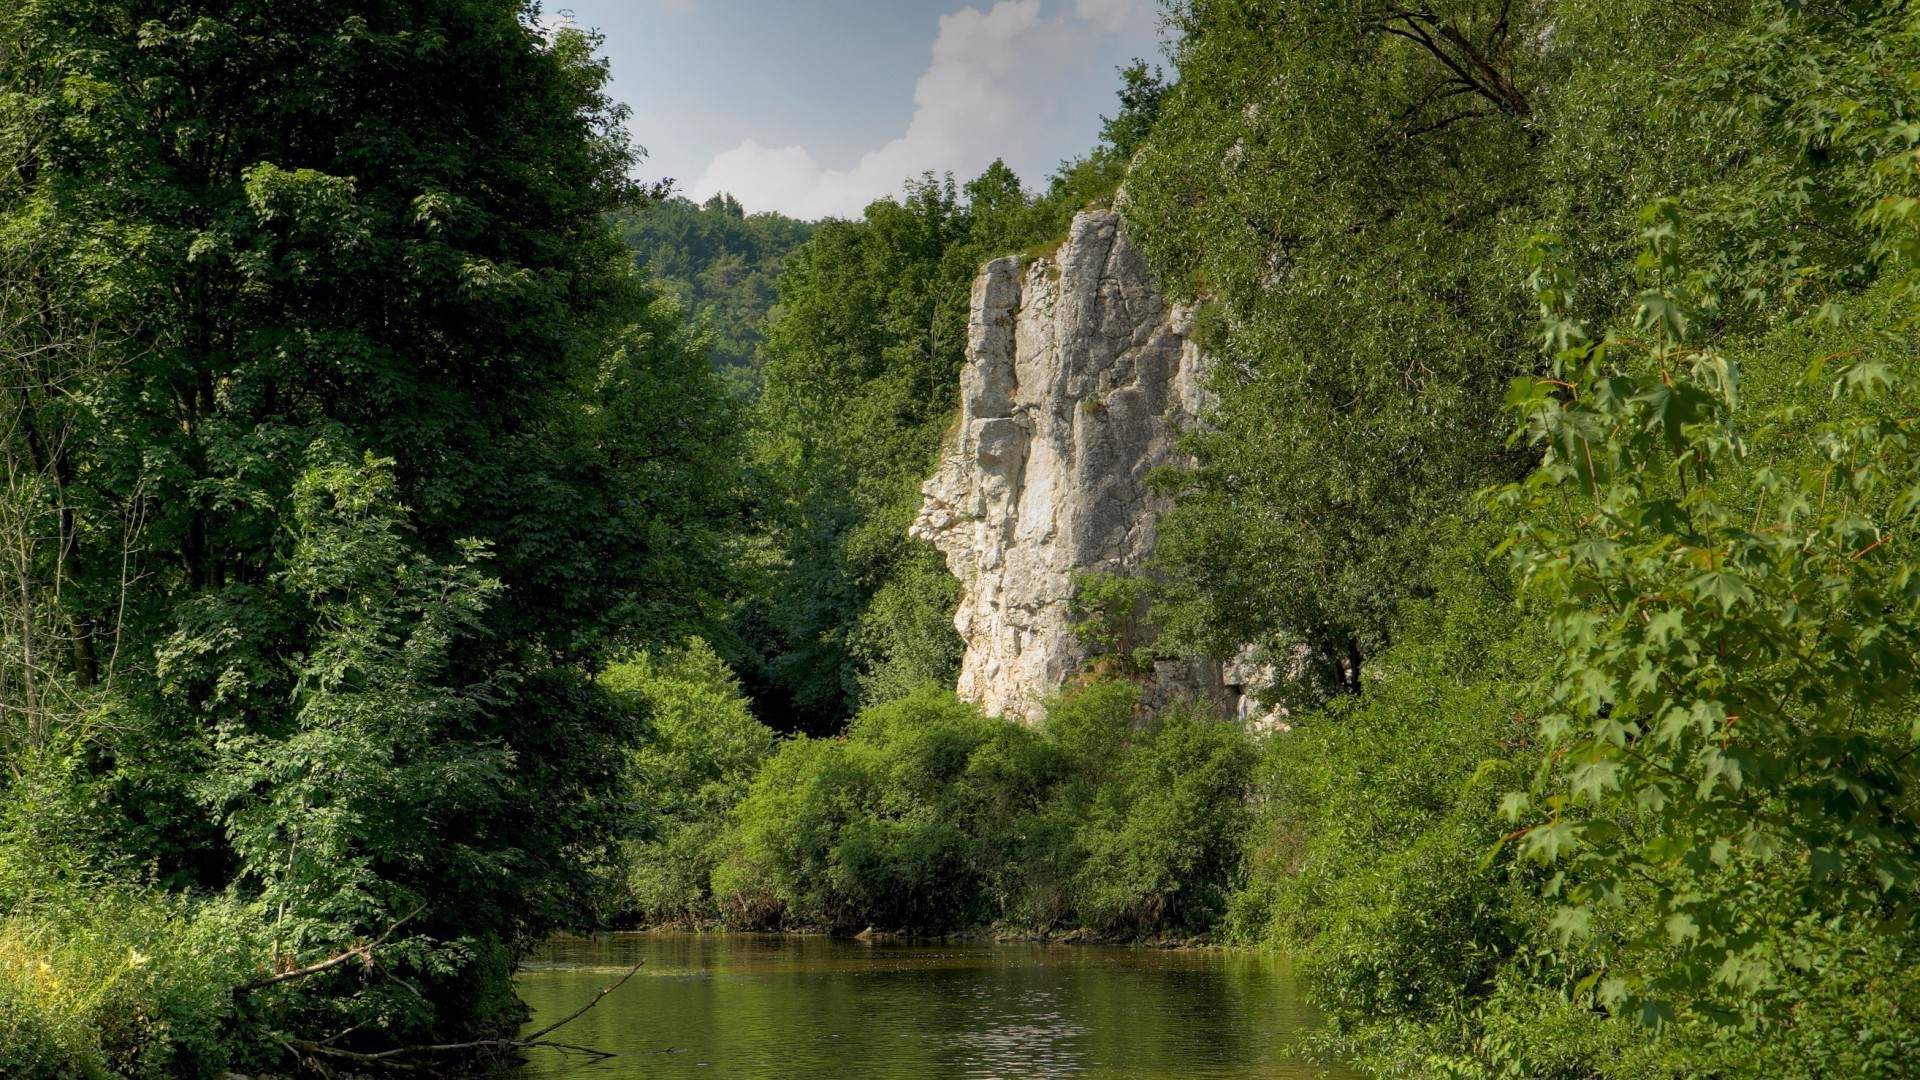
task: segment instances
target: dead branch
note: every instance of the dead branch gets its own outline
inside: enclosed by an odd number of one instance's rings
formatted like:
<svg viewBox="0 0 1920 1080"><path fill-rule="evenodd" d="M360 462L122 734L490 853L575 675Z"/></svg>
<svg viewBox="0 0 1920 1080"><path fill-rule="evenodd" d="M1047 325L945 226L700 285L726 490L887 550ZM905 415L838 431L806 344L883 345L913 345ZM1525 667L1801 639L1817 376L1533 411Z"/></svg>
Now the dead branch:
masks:
<svg viewBox="0 0 1920 1080"><path fill-rule="evenodd" d="M615 1053L577 1045L547 1040L546 1036L577 1020L630 980L643 967L643 962L637 963L614 983L599 990L594 997L574 1013L524 1038L510 1039L484 1039L453 1043L401 1047L370 1053L350 1051L308 1040L284 1040L283 1045L298 1052L402 1070L415 1067L396 1060L410 1056L485 1050L521 1050L541 1047L589 1055L601 1059L619 1056Z"/></svg>
<svg viewBox="0 0 1920 1080"><path fill-rule="evenodd" d="M322 961L298 969L282 972L243 984L236 988L236 992L246 992L322 973L357 958L371 962L371 951L385 943L394 932L417 915L423 908L416 907L414 911L391 925L374 941L360 945Z"/></svg>

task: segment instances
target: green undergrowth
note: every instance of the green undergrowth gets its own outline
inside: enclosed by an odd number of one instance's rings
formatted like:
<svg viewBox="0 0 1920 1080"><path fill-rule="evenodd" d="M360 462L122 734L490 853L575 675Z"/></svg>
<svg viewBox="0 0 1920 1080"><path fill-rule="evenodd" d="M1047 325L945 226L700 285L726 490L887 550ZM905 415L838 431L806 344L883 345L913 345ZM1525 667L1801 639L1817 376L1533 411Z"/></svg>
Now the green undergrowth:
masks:
<svg viewBox="0 0 1920 1080"><path fill-rule="evenodd" d="M1132 938L1205 932L1217 922L1237 884L1256 746L1237 728L1183 708L1149 716L1129 683L1096 683L1054 701L1042 723L1029 727L985 716L947 691L928 689L862 711L839 736L782 740L752 722L736 685L710 652L698 648L663 660L647 659L609 674L651 714L654 736L635 759L636 826L629 845L628 904L639 921L759 929L941 933L988 928L1042 932L1084 929L1103 936Z"/></svg>
<svg viewBox="0 0 1920 1080"><path fill-rule="evenodd" d="M241 905L219 900L197 901L167 894L128 889L97 892L19 907L0 919L0 1074L21 1080L87 1077L161 1077L214 1075L233 1059L236 1046L234 989L261 958L258 920Z"/></svg>
<svg viewBox="0 0 1920 1080"><path fill-rule="evenodd" d="M80 779L71 758L52 752L20 757L16 774L0 785L0 1075L15 1080L126 1077L191 1077L215 1075L246 1053L258 1034L236 1014L235 988L257 973L268 954L257 909L228 898L166 891L141 882L137 867L103 857L98 793Z"/></svg>
<svg viewBox="0 0 1920 1080"><path fill-rule="evenodd" d="M1623 884L1583 922L1569 903L1571 872L1529 853L1525 841L1536 830L1513 821L1514 794L1551 772L1561 756L1539 727L1561 651L1539 599L1522 591L1497 546L1513 527L1511 509L1480 509L1437 530L1431 596L1402 605L1400 638L1370 664L1368 690L1292 716L1292 732L1263 744L1242 889L1232 897L1221 937L1292 952L1312 997L1329 1018L1318 1048L1380 1076L1593 1078L1906 1077L1920 1057L1912 926L1895 888L1833 898L1810 853L1780 860L1738 850L1685 863L1677 858ZM1802 434L1862 409L1806 359L1854 349L1865 363L1891 359L1912 345L1909 336L1852 337L1842 329L1794 321L1723 346L1737 358L1751 456L1727 467L1726 491L1771 474L1818 476L1831 448ZM1742 963L1702 969L1697 924L1662 914L1660 904L1688 900L1682 887L1733 919ZM1594 987L1629 964L1658 981L1674 1012L1658 1022L1629 1023ZM1811 830L1809 803L1761 795L1751 815ZM1855 298L1860 319L1884 318L1895 292L1887 287ZM1864 726L1903 740L1910 704ZM1911 794L1894 775L1888 821L1910 812ZM1645 806L1623 817L1629 827L1654 832ZM1741 978L1730 1008L1726 979ZM1899 422L1886 405L1865 408Z"/></svg>

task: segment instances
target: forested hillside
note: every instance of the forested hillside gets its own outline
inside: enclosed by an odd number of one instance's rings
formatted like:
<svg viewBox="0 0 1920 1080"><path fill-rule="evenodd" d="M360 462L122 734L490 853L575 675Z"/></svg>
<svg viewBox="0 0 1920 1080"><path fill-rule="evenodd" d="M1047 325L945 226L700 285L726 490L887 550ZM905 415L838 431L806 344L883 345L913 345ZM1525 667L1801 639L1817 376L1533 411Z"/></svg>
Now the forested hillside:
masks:
<svg viewBox="0 0 1920 1080"><path fill-rule="evenodd" d="M1270 4L1196 0L1178 7L1177 81L1128 180L1128 218L1174 292L1206 301L1220 408L1189 444L1199 458L1163 538L1160 619L1196 648L1262 639L1309 648L1292 734L1267 745L1261 816L1230 927L1299 952L1343 1052L1387 1076L1906 1076L1920 1057L1920 1017L1913 1011L1916 611L1906 533L1917 505L1910 427L1917 23L1907 3L1457 3L1419 10L1375 3Z"/></svg>
<svg viewBox="0 0 1920 1080"><path fill-rule="evenodd" d="M706 337L705 349L735 395L750 399L758 395L763 358L760 353L765 323L777 299L776 284L784 259L811 235L815 225L770 213L750 213L730 196L714 196L700 204L673 195L642 207L622 209L613 216L615 228L635 256L636 265L664 290L679 298Z"/></svg>
<svg viewBox="0 0 1920 1080"><path fill-rule="evenodd" d="M527 1047L513 971L554 930L634 926L1197 941L1286 952L1328 1021L1311 1050L1384 1077L1899 1078L1920 1073L1920 574L1909 538L1920 504L1913 398L1920 281L1920 12L1907 0L1451 0L1419 9L1380 0L1168 0L1168 68L1130 67L1098 146L1043 178L921 176L854 219L806 223L638 183L648 116L612 102L597 41L515 0L259 3L21 0L0 15L0 928L0 1075L26 1077L431 1074L503 1068ZM1049 259L1087 206L1114 208L1168 298L1195 311L1209 406L1152 482L1171 500L1153 566L1134 580L1083 579L1087 636L1118 606L1170 657L1272 657L1274 731L1246 731L1203 700L1145 708L1143 665L1088 663L1024 725L956 697L958 579L908 528L956 417L972 282L989 258Z"/></svg>

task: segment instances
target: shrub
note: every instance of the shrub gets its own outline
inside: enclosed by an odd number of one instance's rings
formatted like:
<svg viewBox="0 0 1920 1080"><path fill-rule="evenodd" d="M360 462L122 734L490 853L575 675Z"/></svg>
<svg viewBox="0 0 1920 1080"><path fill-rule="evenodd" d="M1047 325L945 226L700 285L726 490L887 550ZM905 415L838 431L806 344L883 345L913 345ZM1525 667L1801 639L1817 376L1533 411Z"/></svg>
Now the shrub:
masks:
<svg viewBox="0 0 1920 1080"><path fill-rule="evenodd" d="M1102 931L1148 934L1168 929L1204 930L1222 913L1239 870L1240 852L1249 821L1248 798L1254 754L1250 740L1237 728L1176 707L1137 732L1113 762L1104 782L1094 787L1077 843L1086 855L1074 882L1075 904L1083 924Z"/></svg>
<svg viewBox="0 0 1920 1080"><path fill-rule="evenodd" d="M234 1055L234 987L243 982L265 954L255 912L229 901L200 901L128 890L70 898L68 904L23 907L0 919L0 1074L20 1080L113 1076L161 1077L210 1075L226 1065Z"/></svg>
<svg viewBox="0 0 1920 1080"><path fill-rule="evenodd" d="M731 912L744 913L764 908L755 898L772 898L791 922L837 929L871 925L933 932L983 922L999 913L990 888L996 853L1047 784L1044 758L1034 753L1032 732L1002 721L990 720L944 691L924 690L906 698L864 710L839 739L799 739L785 743L756 779L739 811L726 864L714 875L715 889Z"/></svg>
<svg viewBox="0 0 1920 1080"><path fill-rule="evenodd" d="M682 649L638 656L608 668L599 679L602 685L644 718L640 745L630 754L628 791L632 806L627 839L627 905L649 923L700 923L718 918L709 886L728 812L744 796L755 771L773 750L775 734L752 716L748 702L732 672L705 642L695 638Z"/></svg>
<svg viewBox="0 0 1920 1080"><path fill-rule="evenodd" d="M1053 702L1047 724L1037 729L985 717L947 692L930 690L863 711L839 739L797 739L784 744L756 777L728 832L725 857L711 877L725 920L735 925L801 925L845 930L867 926L931 933L990 924L1049 929L1076 921L1108 934L1145 935L1171 929L1204 930L1224 907L1238 866L1254 753L1239 729L1178 709L1156 719L1141 716L1134 689L1126 683L1094 683Z"/></svg>
<svg viewBox="0 0 1920 1080"><path fill-rule="evenodd" d="M113 815L104 808L99 783L85 776L71 738L59 738L53 745L17 755L0 786L0 1076L29 1080L36 1078L201 1076L215 1073L256 1045L257 1029L238 1021L234 990L266 964L267 954L258 907L222 898L196 898L135 885L132 865L110 845Z"/></svg>

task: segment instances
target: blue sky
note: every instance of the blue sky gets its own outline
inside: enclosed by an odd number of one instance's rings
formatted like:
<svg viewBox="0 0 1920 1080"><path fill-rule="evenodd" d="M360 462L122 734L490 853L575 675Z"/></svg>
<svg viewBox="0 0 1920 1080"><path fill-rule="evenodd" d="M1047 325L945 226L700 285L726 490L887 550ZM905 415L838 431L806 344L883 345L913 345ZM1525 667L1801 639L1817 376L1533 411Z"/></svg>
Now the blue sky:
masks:
<svg viewBox="0 0 1920 1080"><path fill-rule="evenodd" d="M618 97L632 106L631 132L651 152L641 174L672 177L693 198L730 190L752 211L775 210L801 217L854 216L871 199L897 192L905 179L928 169L969 178L1001 156L1034 188L1063 159L1092 147L1102 115L1114 112L1118 67L1133 57L1159 59L1157 7L1149 0L547 0L548 19L569 11L577 24L602 31Z"/></svg>

